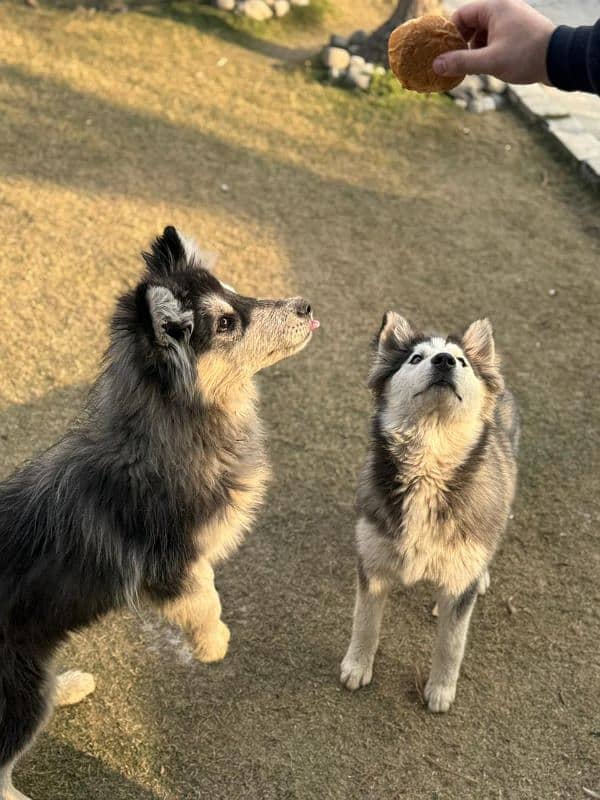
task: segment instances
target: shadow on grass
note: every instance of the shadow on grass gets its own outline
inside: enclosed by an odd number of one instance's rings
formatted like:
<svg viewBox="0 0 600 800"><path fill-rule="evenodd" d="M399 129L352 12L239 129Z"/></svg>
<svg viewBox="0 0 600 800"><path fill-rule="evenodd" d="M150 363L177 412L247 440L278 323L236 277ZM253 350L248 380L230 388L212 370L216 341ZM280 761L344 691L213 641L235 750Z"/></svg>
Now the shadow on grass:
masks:
<svg viewBox="0 0 600 800"><path fill-rule="evenodd" d="M139 6L134 6L135 10L156 17L167 17L181 24L192 26L204 33L219 37L226 41L263 55L270 58L285 62L294 62L304 60L312 54L312 49L289 47L274 40L271 36L291 31L301 25L295 21L292 14L283 19L265 23L259 23L201 4L188 0L164 0L163 2L149 3L140 2Z"/></svg>
<svg viewBox="0 0 600 800"><path fill-rule="evenodd" d="M222 11L207 3L202 3L192 0L132 0L126 4L129 10L154 17L171 19L175 22L193 27L203 33L218 37L228 42L279 61L293 63L303 60L314 54L313 49L289 46L275 40L290 37L297 31L319 28L330 5L329 0L314 0L308 7L296 7L285 17L264 22L258 22L245 17ZM123 11L125 0L59 0L53 2L49 4L64 10L73 10L79 7L111 12Z"/></svg>
<svg viewBox="0 0 600 800"><path fill-rule="evenodd" d="M56 388L43 397L21 404L13 404L0 411L0 480L17 468L25 461L34 458L56 442L65 432L80 412L86 399L90 386L86 384Z"/></svg>
<svg viewBox="0 0 600 800"><path fill-rule="evenodd" d="M308 206L294 211L299 221L304 213L317 226L332 226L361 206L364 220L372 211L375 221L379 216L379 209L389 203L408 204L413 211L420 208L422 215L431 215L433 199L420 198L413 192L404 197L373 187L339 179L324 177L306 167L265 155L192 126L173 123L164 117L114 104L63 82L31 74L17 65L0 67L0 75L16 90L4 114L5 145L0 152L0 169L5 176L20 176L95 193L119 194L175 204L222 206L225 211L254 217L260 225L264 220L260 203L255 202L256 193L264 192L264 199L277 203L277 194L295 187L328 201L332 214L321 214L316 221ZM238 190L226 194L218 190L223 174ZM228 120L228 111L210 110ZM336 234L332 228L328 239ZM18 158L12 150L18 148Z"/></svg>
<svg viewBox="0 0 600 800"><path fill-rule="evenodd" d="M27 756L15 775L15 782L17 786L28 791L35 797L61 798L61 800L83 800L83 798L106 798L112 800L161 800L157 795L112 769L99 759L51 736L41 735L34 748L34 757Z"/></svg>

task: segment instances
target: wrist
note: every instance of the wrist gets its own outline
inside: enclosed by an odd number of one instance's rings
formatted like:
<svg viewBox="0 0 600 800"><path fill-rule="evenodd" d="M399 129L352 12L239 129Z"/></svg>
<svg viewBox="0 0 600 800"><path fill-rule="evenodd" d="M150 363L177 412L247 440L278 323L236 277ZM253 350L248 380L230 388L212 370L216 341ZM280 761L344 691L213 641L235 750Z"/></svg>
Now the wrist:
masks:
<svg viewBox="0 0 600 800"><path fill-rule="evenodd" d="M557 28L557 26L549 20L547 20L548 24L541 27L536 36L536 41L534 47L535 57L535 61L532 65L533 69L533 82L538 82L546 84L550 84L548 72L548 57L551 40Z"/></svg>

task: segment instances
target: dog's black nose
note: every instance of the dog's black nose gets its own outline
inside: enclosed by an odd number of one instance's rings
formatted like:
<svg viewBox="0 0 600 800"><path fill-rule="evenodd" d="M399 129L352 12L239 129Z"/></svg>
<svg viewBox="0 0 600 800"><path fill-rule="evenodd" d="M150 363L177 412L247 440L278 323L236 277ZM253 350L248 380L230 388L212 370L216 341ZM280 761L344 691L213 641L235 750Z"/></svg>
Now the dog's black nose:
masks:
<svg viewBox="0 0 600 800"><path fill-rule="evenodd" d="M305 317L310 315L312 310L310 305L307 301L303 300L298 300L295 307L296 309L296 313L301 317Z"/></svg>
<svg viewBox="0 0 600 800"><path fill-rule="evenodd" d="M456 359L451 354L446 352L436 354L432 359L431 362L438 370L447 371L453 368L456 364Z"/></svg>

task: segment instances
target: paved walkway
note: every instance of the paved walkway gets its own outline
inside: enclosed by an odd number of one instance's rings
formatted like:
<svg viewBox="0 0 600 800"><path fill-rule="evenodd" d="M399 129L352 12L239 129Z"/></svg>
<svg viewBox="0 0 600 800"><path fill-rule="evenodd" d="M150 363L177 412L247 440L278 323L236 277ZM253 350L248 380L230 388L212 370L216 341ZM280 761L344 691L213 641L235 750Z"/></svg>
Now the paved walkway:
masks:
<svg viewBox="0 0 600 800"><path fill-rule="evenodd" d="M541 119L550 133L569 153L578 163L581 170L588 178L600 182L600 97L579 93L567 93L539 84L529 86L511 85L509 92L511 99L533 118ZM581 25L591 24L600 18L600 0L529 0L531 4L558 24ZM463 4L458 0L446 0L447 7L453 10Z"/></svg>

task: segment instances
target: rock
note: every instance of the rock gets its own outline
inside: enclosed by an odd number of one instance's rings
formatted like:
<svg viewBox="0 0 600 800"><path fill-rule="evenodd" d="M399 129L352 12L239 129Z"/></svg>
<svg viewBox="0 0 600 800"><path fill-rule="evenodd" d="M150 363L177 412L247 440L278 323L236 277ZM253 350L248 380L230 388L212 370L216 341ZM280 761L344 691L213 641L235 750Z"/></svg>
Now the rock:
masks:
<svg viewBox="0 0 600 800"><path fill-rule="evenodd" d="M354 31L351 36L349 42L352 45L359 45L359 46L363 44L367 41L368 37L368 33L361 29Z"/></svg>
<svg viewBox="0 0 600 800"><path fill-rule="evenodd" d="M465 79L452 91L457 92L459 96L465 96L475 98L485 89L483 81L479 76L475 75L465 76Z"/></svg>
<svg viewBox="0 0 600 800"><path fill-rule="evenodd" d="M247 17L256 21L264 21L271 18L273 15L273 11L265 1L266 0L245 0L245 2L239 4L238 9Z"/></svg>
<svg viewBox="0 0 600 800"><path fill-rule="evenodd" d="M482 76L485 88L488 92L496 94L503 94L507 88L507 83L493 76L487 75L486 76Z"/></svg>
<svg viewBox="0 0 600 800"><path fill-rule="evenodd" d="M468 102L465 98L459 97L455 99L454 98L454 103L459 107L464 110L466 110L468 106Z"/></svg>
<svg viewBox="0 0 600 800"><path fill-rule="evenodd" d="M447 94L451 97L456 100L460 99L466 102L470 99L471 95L469 90L466 88L462 88L462 84L459 84L458 86L448 90Z"/></svg>
<svg viewBox="0 0 600 800"><path fill-rule="evenodd" d="M305 7L309 5L310 5L310 0L290 0L292 6Z"/></svg>
<svg viewBox="0 0 600 800"><path fill-rule="evenodd" d="M386 68L381 65L375 65L374 69L373 74L380 77L385 76L386 72Z"/></svg>
<svg viewBox="0 0 600 800"><path fill-rule="evenodd" d="M349 62L351 66L356 67L364 67L366 61L362 56L358 55L352 55Z"/></svg>
<svg viewBox="0 0 600 800"><path fill-rule="evenodd" d="M490 95L490 96L494 103L496 111L501 108L507 103L506 98L504 94L495 93Z"/></svg>
<svg viewBox="0 0 600 800"><path fill-rule="evenodd" d="M365 62L362 68L363 72L369 75L373 75L375 70L375 64L370 62Z"/></svg>
<svg viewBox="0 0 600 800"><path fill-rule="evenodd" d="M484 95L471 99L468 103L467 109L474 113L483 113L496 110L496 106L493 98L489 96Z"/></svg>
<svg viewBox="0 0 600 800"><path fill-rule="evenodd" d="M338 82L344 73L344 71L337 68L331 68L329 71L329 78L331 82Z"/></svg>
<svg viewBox="0 0 600 800"><path fill-rule="evenodd" d="M341 35L334 34L331 35L329 44L333 47L338 47L342 48L347 49L349 43L348 38Z"/></svg>
<svg viewBox="0 0 600 800"><path fill-rule="evenodd" d="M286 15L290 10L291 6L289 0L276 0L273 4L273 8L276 17L282 17Z"/></svg>
<svg viewBox="0 0 600 800"><path fill-rule="evenodd" d="M362 67L350 66L345 76L345 80L348 86L352 88L358 88L364 91L368 91L371 81L371 76L363 71Z"/></svg>
<svg viewBox="0 0 600 800"><path fill-rule="evenodd" d="M335 68L341 70L345 70L351 63L351 57L347 50L342 48L327 46L322 53L322 60L324 65L330 69Z"/></svg>
<svg viewBox="0 0 600 800"><path fill-rule="evenodd" d="M236 0L213 0L213 5L218 8L225 11L234 11L236 4Z"/></svg>

